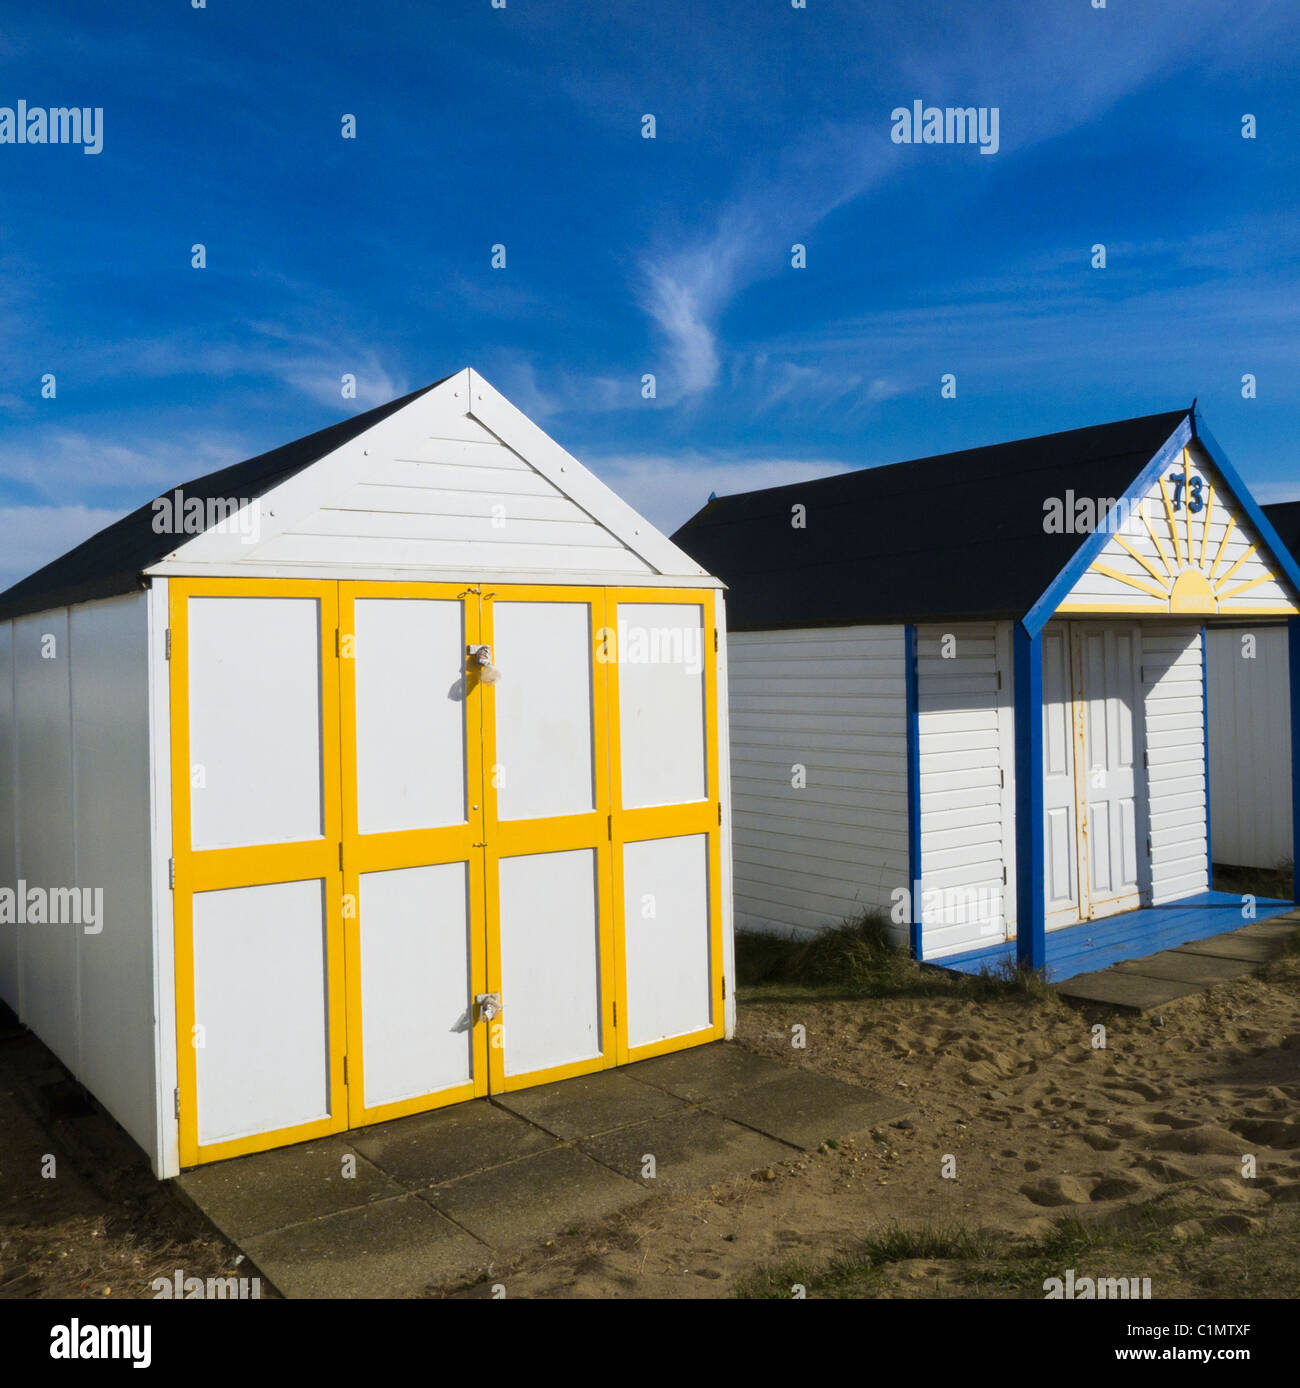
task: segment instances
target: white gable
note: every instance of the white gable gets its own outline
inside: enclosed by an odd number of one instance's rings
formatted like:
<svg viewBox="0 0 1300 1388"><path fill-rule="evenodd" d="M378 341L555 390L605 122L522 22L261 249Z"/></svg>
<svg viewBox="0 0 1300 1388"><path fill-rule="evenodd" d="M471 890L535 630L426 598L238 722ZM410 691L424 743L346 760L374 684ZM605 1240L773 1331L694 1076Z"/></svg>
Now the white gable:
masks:
<svg viewBox="0 0 1300 1388"><path fill-rule="evenodd" d="M1285 616L1298 611L1290 585L1217 472L1193 444L1154 481L1143 496L1132 498L1111 517L1115 531L1057 611L1065 612L1133 612L1202 615Z"/></svg>
<svg viewBox="0 0 1300 1388"><path fill-rule="evenodd" d="M149 572L332 577L496 577L520 580L654 582L706 578L702 569L474 373L465 369L246 506L232 523L191 537Z"/></svg>

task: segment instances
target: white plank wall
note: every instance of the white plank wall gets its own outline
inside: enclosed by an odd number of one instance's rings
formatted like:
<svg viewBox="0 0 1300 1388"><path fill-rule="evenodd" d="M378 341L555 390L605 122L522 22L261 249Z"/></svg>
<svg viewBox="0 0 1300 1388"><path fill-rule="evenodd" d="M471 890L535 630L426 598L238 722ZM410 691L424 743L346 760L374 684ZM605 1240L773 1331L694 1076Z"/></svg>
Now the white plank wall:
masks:
<svg viewBox="0 0 1300 1388"><path fill-rule="evenodd" d="M442 413L433 435L411 431L370 464L362 478L275 534L247 547L237 558L247 563L330 564L425 569L560 571L587 569L607 574L649 575L653 568L476 420Z"/></svg>
<svg viewBox="0 0 1300 1388"><path fill-rule="evenodd" d="M1217 628L1208 633L1207 661L1210 739L1211 826L1215 862L1271 869L1292 856L1291 748L1289 646L1286 627ZM1254 657L1246 658L1243 637L1253 637Z"/></svg>
<svg viewBox="0 0 1300 1388"><path fill-rule="evenodd" d="M1014 920L1014 714L1010 623L918 627L918 716L921 798L921 874L924 893L943 890L947 900L923 913L922 956L928 959L994 944L1007 938ZM950 657L944 657L945 637L953 638Z"/></svg>
<svg viewBox="0 0 1300 1388"><path fill-rule="evenodd" d="M1209 889L1206 832L1206 785L1202 651L1200 627L1149 622L1142 625L1142 674L1148 771L1152 901L1154 905Z"/></svg>
<svg viewBox="0 0 1300 1388"><path fill-rule="evenodd" d="M0 886L14 887L21 878L29 888L102 890L103 911L96 934L73 923L0 925L0 961L5 1000L153 1158L158 1150L151 892L147 594L140 593L22 617L4 625L12 666L13 705L0 694ZM7 664L0 667L0 683L11 679Z"/></svg>
<svg viewBox="0 0 1300 1388"><path fill-rule="evenodd" d="M17 873L16 810L14 778L16 767L15 755L12 642L13 624L11 620L0 621L0 887L16 888ZM18 926L0 924L0 999L16 1013L20 1010L19 985Z"/></svg>
<svg viewBox="0 0 1300 1388"><path fill-rule="evenodd" d="M889 913L892 892L908 880L905 651L903 627L856 627L729 634L729 661L736 928L801 933L835 925L871 909ZM795 766L806 767L806 787L794 789ZM891 929L899 944L907 938L905 925Z"/></svg>

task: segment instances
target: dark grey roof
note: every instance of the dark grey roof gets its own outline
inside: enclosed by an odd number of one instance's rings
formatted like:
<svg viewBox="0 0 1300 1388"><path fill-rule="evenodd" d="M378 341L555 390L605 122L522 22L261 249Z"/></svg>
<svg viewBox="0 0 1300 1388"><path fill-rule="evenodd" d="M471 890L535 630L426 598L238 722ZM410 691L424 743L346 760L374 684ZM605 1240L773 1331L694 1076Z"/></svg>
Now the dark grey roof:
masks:
<svg viewBox="0 0 1300 1388"><path fill-rule="evenodd" d="M1300 563L1300 500L1294 501L1266 505L1262 509L1283 543Z"/></svg>
<svg viewBox="0 0 1300 1388"><path fill-rule="evenodd" d="M1076 534L1048 534L1044 527L1044 501L1067 493L1107 500L1120 498L1191 411L1179 410L714 499L672 536L674 542L727 585L728 625L737 630L872 623L1022 617L1069 562L1084 537ZM791 526L793 505L806 507L806 528Z"/></svg>
<svg viewBox="0 0 1300 1388"><path fill-rule="evenodd" d="M0 619L137 590L143 586L142 573L178 547L178 537L171 530L160 534L152 528L155 514L151 500L0 594ZM178 485L187 498L252 500L304 469L441 383L442 380L257 456Z"/></svg>

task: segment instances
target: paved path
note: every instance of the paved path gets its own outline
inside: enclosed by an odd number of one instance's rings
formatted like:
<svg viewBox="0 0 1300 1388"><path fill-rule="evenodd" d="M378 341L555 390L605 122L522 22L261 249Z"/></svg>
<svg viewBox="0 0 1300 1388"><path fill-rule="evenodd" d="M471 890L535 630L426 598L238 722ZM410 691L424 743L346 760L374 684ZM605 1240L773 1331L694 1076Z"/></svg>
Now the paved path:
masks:
<svg viewBox="0 0 1300 1388"><path fill-rule="evenodd" d="M1141 959L1126 961L1096 972L1080 974L1054 986L1062 997L1075 1001L1106 1004L1126 1011L1145 1012L1215 985L1256 971L1281 953L1289 936L1300 926L1300 910L1245 926L1241 929L1165 950Z"/></svg>
<svg viewBox="0 0 1300 1388"><path fill-rule="evenodd" d="M319 1141L201 1167L177 1178L181 1189L283 1295L294 1297L402 1296L486 1272L493 1262L588 1220L600 1219L657 1191L697 1188L786 1160L831 1138L849 1137L906 1111L899 1101L720 1043L550 1085L458 1105Z"/></svg>

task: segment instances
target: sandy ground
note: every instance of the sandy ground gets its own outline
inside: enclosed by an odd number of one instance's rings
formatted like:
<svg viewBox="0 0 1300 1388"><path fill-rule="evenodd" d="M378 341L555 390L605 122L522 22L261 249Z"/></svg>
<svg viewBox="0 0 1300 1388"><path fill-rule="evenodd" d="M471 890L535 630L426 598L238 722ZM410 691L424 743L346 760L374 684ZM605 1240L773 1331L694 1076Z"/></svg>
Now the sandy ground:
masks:
<svg viewBox="0 0 1300 1388"><path fill-rule="evenodd" d="M848 1142L694 1196L663 1197L493 1271L508 1296L644 1297L733 1295L761 1268L793 1263L811 1269L853 1252L864 1236L891 1227L991 1230L1008 1245L1050 1235L1064 1215L1106 1224L1120 1246L1134 1232L1157 1231L1138 1251L1099 1250L1094 1275L1152 1275L1155 1295L1300 1296L1300 960L1291 958L1254 977L1173 1004L1159 1019L1077 1011L1057 1001L1010 997L989 1002L920 997L849 1001L773 988L742 994L737 1040L758 1052L912 1100L909 1117ZM921 1258L890 1264L881 1295L972 1295L968 1266ZM807 1049L791 1048L794 1025L807 1027ZM1094 1048L1092 1025L1106 1024L1105 1049ZM1254 1156L1256 1175L1243 1176L1244 1157ZM485 1295L482 1285L459 1294Z"/></svg>
<svg viewBox="0 0 1300 1388"><path fill-rule="evenodd" d="M907 1099L908 1116L855 1139L698 1193L657 1197L605 1222L579 1229L494 1269L490 1283L440 1294L486 1296L499 1283L509 1297L717 1297L755 1288L755 1272L776 1268L776 1294L883 1230L987 1230L1010 1251L1051 1234L1064 1216L1097 1223L1117 1244L1095 1251L1093 1275L1152 1276L1154 1295L1300 1296L1300 958L1292 957L1253 977L1180 1001L1155 1020L1076 1011L1055 1000L1008 996L982 1002L938 996L849 999L812 990L771 987L741 995L738 1041L756 1051ZM0 1109L0 1296L150 1296L149 1281L179 1268L201 1277L237 1273L233 1252L168 1186L154 1181L138 1152L102 1112L84 1103L33 1037L5 1039ZM869 1287L850 1281L848 1293L894 1296L1041 1295L1041 1284L971 1283L971 1259L911 1256L886 1264ZM56 1179L41 1179L41 1163L50 1152L58 1158ZM1106 1023L1106 1048L1094 1048L1092 1025ZM806 1049L790 1045L794 1026L806 1027ZM1256 1176L1243 1177L1245 1155L1255 1157Z"/></svg>
<svg viewBox="0 0 1300 1388"><path fill-rule="evenodd" d="M10 1027L0 1043L0 1298L53 1297L96 1298L153 1297L152 1280L160 1275L171 1279L177 1269L197 1277L237 1275L236 1254L170 1186L155 1180L141 1152L97 1105L88 1103L37 1039Z"/></svg>

